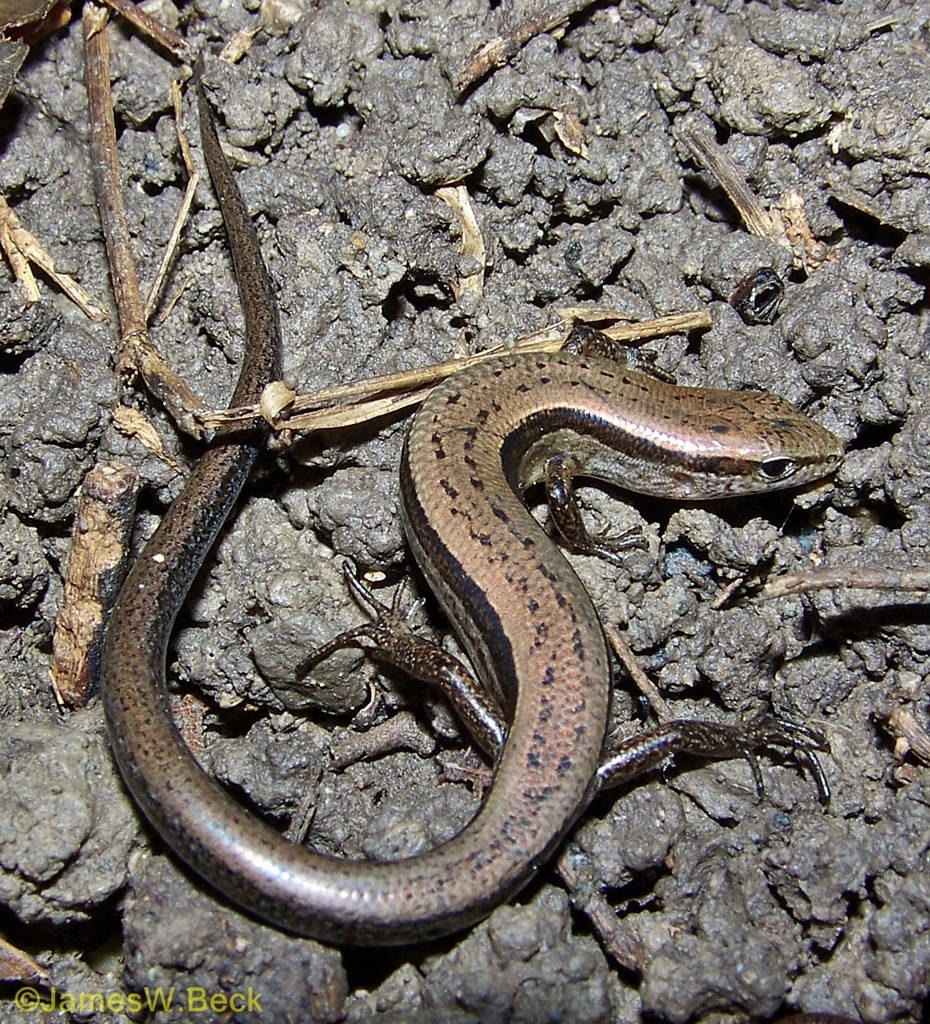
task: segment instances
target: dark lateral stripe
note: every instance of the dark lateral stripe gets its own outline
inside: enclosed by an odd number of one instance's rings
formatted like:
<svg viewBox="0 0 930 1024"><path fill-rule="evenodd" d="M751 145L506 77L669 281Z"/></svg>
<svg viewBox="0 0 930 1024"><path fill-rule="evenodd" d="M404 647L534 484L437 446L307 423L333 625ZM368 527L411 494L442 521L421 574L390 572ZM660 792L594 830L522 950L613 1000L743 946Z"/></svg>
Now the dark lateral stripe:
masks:
<svg viewBox="0 0 930 1024"><path fill-rule="evenodd" d="M736 460L717 455L700 455L684 453L672 447L663 446L638 433L625 431L584 409L568 406L562 406L538 411L525 418L506 436L502 444L503 464L509 479L513 480L513 474L525 451L544 436L557 430L571 430L580 435L592 437L607 448L626 453L650 464L679 467L697 474L724 474L737 472L741 464Z"/></svg>
<svg viewBox="0 0 930 1024"><path fill-rule="evenodd" d="M403 514L408 541L417 543L427 554L426 564L430 565L437 582L428 581L443 605L446 592L462 611L461 620L469 619L476 625L470 636L465 635L465 626L458 627L459 616L446 608L446 612L462 644L478 662L474 667L492 694L500 687L505 703L504 711L509 720L516 700L517 680L512 646L503 629L500 618L487 599L487 595L467 573L431 523L419 499L411 478L405 451L401 464L400 480ZM480 638L480 646L473 642L472 637Z"/></svg>

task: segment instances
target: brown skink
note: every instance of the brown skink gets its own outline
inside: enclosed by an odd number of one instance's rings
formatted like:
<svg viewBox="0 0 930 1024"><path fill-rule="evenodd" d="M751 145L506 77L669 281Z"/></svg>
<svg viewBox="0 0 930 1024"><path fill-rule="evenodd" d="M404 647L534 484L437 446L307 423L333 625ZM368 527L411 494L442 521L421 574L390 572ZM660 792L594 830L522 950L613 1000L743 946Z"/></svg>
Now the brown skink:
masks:
<svg viewBox="0 0 930 1024"><path fill-rule="evenodd" d="M322 855L289 842L241 806L198 767L172 722L165 685L165 657L175 617L263 442L260 435L208 451L131 569L109 623L102 670L104 707L116 757L130 791L160 834L189 865L236 903L281 927L332 941L391 944L417 941L466 927L517 891L550 854L605 780L599 772L608 713L610 666L597 614L579 579L521 502L521 490L554 471L562 483L577 473L658 497L689 500L761 492L804 483L831 472L843 453L839 440L786 402L771 395L675 387L597 356L513 354L468 370L435 388L413 421L404 450L401 473L405 525L412 550L489 692L508 713L492 784L477 815L455 838L430 852L392 863L354 862ZM246 318L246 355L233 404L254 402L264 384L279 376L277 314L255 234L219 147L202 94L200 102L204 148L226 221ZM627 743L618 775L636 773L661 757L671 724Z"/></svg>

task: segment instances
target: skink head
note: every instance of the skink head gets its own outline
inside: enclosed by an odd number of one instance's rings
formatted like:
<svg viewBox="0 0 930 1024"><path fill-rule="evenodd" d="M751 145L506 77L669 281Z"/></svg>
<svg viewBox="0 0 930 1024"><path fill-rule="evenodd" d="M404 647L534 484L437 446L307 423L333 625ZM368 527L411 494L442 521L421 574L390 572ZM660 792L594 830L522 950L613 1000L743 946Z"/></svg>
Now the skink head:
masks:
<svg viewBox="0 0 930 1024"><path fill-rule="evenodd" d="M652 382L647 387L651 397L636 407L633 413L604 405L585 425L588 437L575 437L562 444L573 454L577 472L643 493L678 500L711 500L730 496L762 493L800 486L828 475L838 466L844 452L841 440L782 398L768 393L668 387Z"/></svg>
<svg viewBox="0 0 930 1024"><path fill-rule="evenodd" d="M691 478L692 498L711 498L734 494L761 493L799 486L829 475L840 464L844 451L841 440L782 398L768 393L740 393L705 391L703 407L703 428L692 435L692 452L681 462L684 475Z"/></svg>
<svg viewBox="0 0 930 1024"><path fill-rule="evenodd" d="M674 386L600 358L563 355L547 359L529 355L502 360L494 381L509 371L512 397L503 389L498 401L503 413L509 404L514 426L499 443L505 472L517 490L546 479L551 459L556 455L571 474L601 480L632 491L675 500L709 500L734 495L761 493L799 486L831 474L844 454L841 440L782 398L768 393Z"/></svg>

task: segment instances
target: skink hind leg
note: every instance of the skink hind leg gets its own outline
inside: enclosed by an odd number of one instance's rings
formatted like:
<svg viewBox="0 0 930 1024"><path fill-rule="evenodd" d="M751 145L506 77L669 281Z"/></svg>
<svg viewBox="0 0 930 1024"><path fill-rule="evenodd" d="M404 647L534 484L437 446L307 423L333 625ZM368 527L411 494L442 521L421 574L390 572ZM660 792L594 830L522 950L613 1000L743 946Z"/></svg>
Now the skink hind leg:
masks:
<svg viewBox="0 0 930 1024"><path fill-rule="evenodd" d="M297 669L298 678L307 675L314 666L341 648L356 647L415 679L437 687L453 707L476 743L493 760L499 753L507 736L507 725L499 707L464 664L435 643L416 635L406 624L412 610L401 612L402 587L396 591L391 606L387 606L356 578L348 561L342 567L350 591L372 620L339 635L309 655ZM757 754L773 747L787 747L812 775L821 803L828 803L830 795L827 779L815 752L828 750L825 738L820 732L795 722L768 714L749 721L729 724L687 719L671 720L636 733L615 747L597 771L597 790L620 786L643 774L677 753L713 759L745 758L750 766L758 798L764 795L764 781Z"/></svg>
<svg viewBox="0 0 930 1024"><path fill-rule="evenodd" d="M631 780L672 754L683 753L709 758L745 757L750 764L758 797L764 795L764 782L757 758L759 752L772 747L787 747L811 772L821 803L829 802L830 792L825 774L815 752L828 750L825 737L817 731L796 723L769 715L765 715L751 721L733 724L714 723L697 720L673 720L638 733L625 740L599 768L598 778L601 789L617 786Z"/></svg>
<svg viewBox="0 0 930 1024"><path fill-rule="evenodd" d="M390 606L385 605L355 577L350 565L346 561L343 570L350 591L372 620L337 636L308 656L297 669L297 677L304 677L318 664L337 650L352 647L359 648L417 680L437 687L449 701L476 743L492 758L503 745L506 735L506 726L500 708L487 694L473 675L460 661L436 644L413 633L405 622L411 612L402 613L399 606L402 589L398 589Z"/></svg>

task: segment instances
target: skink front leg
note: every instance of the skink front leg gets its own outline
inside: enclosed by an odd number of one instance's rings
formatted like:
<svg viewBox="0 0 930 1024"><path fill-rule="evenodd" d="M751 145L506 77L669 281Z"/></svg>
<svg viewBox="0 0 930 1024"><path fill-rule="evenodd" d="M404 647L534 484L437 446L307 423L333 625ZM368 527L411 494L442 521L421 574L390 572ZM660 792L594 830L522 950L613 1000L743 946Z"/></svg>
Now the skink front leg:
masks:
<svg viewBox="0 0 930 1024"><path fill-rule="evenodd" d="M560 454L549 457L545 466L544 486L551 519L560 536L569 548L577 553L594 555L618 566L624 564L619 552L637 548L646 548L647 544L639 529L634 527L615 537L605 535L595 536L589 532L582 519L578 500L574 490L573 479L575 468L570 457Z"/></svg>
<svg viewBox="0 0 930 1024"><path fill-rule="evenodd" d="M655 353L625 344L612 338L607 334L584 322L576 321L563 346L563 351L573 354L602 357L650 376L667 383L675 383L673 376L655 365Z"/></svg>
<svg viewBox="0 0 930 1024"><path fill-rule="evenodd" d="M622 566L621 552L634 548L646 548L646 543L638 529L632 528L616 537L592 535L583 522L577 497L574 490L573 478L577 473L577 467L571 456L565 453L556 453L545 462L543 481L551 519L561 538L570 549L578 553L598 556L615 565ZM670 381L670 377L652 365L654 355L622 344L586 323L576 321L564 345L564 351L574 354L607 358L619 365L637 369L662 381Z"/></svg>

